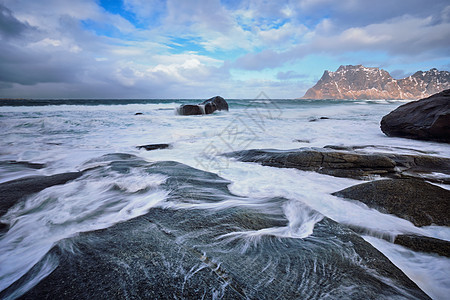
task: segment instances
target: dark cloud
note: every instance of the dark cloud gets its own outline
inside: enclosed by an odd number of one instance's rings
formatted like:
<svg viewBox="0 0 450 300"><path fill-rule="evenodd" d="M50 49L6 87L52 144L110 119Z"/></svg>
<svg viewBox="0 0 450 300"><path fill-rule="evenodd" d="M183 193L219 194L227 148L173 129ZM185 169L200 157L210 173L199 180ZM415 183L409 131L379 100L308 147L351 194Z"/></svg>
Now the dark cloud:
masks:
<svg viewBox="0 0 450 300"><path fill-rule="evenodd" d="M3 39L7 39L12 38L19 37L26 31L33 28L27 23L21 22L15 18L11 10L4 6L0 2L0 37Z"/></svg>

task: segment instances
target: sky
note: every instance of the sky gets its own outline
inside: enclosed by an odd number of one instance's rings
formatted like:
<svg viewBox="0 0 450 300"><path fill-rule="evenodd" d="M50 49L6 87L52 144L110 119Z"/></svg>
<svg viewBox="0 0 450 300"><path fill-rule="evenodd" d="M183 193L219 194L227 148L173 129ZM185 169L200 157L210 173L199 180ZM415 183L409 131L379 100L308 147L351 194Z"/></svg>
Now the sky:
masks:
<svg viewBox="0 0 450 300"><path fill-rule="evenodd" d="M302 97L308 88L312 87L326 70L335 71L341 65L362 65L386 69L395 78L403 78L417 71L435 68L448 71L450 67L450 0L280 0L276 1L252 0L210 0L206 1L178 0L0 0L0 98L35 98L58 99L83 98L204 99L219 95L225 98L251 99L263 92L273 99Z"/></svg>

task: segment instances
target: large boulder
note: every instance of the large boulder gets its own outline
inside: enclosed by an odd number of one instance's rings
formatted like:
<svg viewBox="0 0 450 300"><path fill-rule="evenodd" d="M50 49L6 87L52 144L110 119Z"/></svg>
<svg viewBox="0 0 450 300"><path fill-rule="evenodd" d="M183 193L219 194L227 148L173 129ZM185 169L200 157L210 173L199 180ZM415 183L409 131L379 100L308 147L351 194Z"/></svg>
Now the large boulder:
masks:
<svg viewBox="0 0 450 300"><path fill-rule="evenodd" d="M224 110L228 111L229 109L228 104L225 99L219 96L215 96L215 97L208 99L199 104L201 105L205 105L205 112L206 114L214 112L216 110L220 110L218 111Z"/></svg>
<svg viewBox="0 0 450 300"><path fill-rule="evenodd" d="M381 130L388 136L402 137L423 140L429 140L450 143L450 89L427 98L405 104L401 106L382 118L381 123Z"/></svg>
<svg viewBox="0 0 450 300"><path fill-rule="evenodd" d="M196 105L189 104L185 105L181 105L177 110L178 114L183 115L194 115L211 114L217 110L219 111L224 110L228 111L229 109L228 104L225 99L219 96L214 97L206 100Z"/></svg>
<svg viewBox="0 0 450 300"><path fill-rule="evenodd" d="M407 219L417 226L426 226L434 224L444 226L450 226L450 217L448 213L450 210L450 191L435 185L416 179L385 179L356 185L334 193L333 195L341 197L360 201L371 207L386 213L393 214L401 218Z"/></svg>

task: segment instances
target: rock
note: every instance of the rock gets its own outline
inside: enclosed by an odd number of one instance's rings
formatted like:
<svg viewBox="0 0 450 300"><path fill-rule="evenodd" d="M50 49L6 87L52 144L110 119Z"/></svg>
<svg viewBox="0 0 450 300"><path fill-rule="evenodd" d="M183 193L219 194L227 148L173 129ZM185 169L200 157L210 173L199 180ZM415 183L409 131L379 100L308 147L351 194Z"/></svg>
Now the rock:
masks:
<svg viewBox="0 0 450 300"><path fill-rule="evenodd" d="M395 79L386 71L382 69L371 67L365 67L361 65L348 65L346 66L340 66L336 72L325 71L323 75L316 85L309 89L302 98L305 99L420 99L450 88L450 72L433 69L425 72L419 71L414 74L403 79Z"/></svg>
<svg viewBox="0 0 450 300"><path fill-rule="evenodd" d="M321 117L319 118L311 118L310 117L309 122L315 122L319 120L327 120L331 118L327 117Z"/></svg>
<svg viewBox="0 0 450 300"><path fill-rule="evenodd" d="M41 169L45 167L46 167L46 165L41 163L34 163L26 161L21 161L9 160L7 161L0 161L0 166L10 166L8 165L14 166L18 166L26 168L37 169Z"/></svg>
<svg viewBox="0 0 450 300"><path fill-rule="evenodd" d="M225 156L234 157L241 161L252 162L258 162L264 165L285 168L295 168L307 171L313 171L324 174L340 177L360 178L373 175L383 175L387 173L395 173L395 162L384 156L376 154L359 154L347 152L328 151L327 149L309 148L304 148L300 150L291 151L269 150L250 150L240 151L224 154Z"/></svg>
<svg viewBox="0 0 450 300"><path fill-rule="evenodd" d="M0 293L0 298L43 299L202 299L274 299L278 298L293 299L351 298L356 299L392 298L429 299L417 286L381 253L349 229L299 203L292 207L300 215L314 217L312 234L301 238L295 238L289 235L281 237L273 233L285 228L295 228L312 220L307 218L291 223L282 209L290 201L284 198L262 199L243 198L232 194L227 187L230 182L212 173L204 172L176 162L159 162L151 163L131 159L129 164L124 160L113 162L102 171L128 172L136 168L149 174L159 174L168 178L163 185L168 192L164 207L153 207L146 214L101 230L81 233L58 243L46 256L18 281ZM223 205L223 201L233 203L242 202L250 205ZM41 274L51 266L55 269L46 277ZM33 281L39 275L39 280Z"/></svg>
<svg viewBox="0 0 450 300"><path fill-rule="evenodd" d="M10 207L11 207L26 196L36 193L46 188L56 185L64 184L81 176L84 172L71 172L67 173L63 173L49 176L37 176L22 178L2 183L0 183L0 216L4 215Z"/></svg>
<svg viewBox="0 0 450 300"><path fill-rule="evenodd" d="M421 155L402 155L387 153L378 153L374 154L360 153L355 152L349 147L342 146L332 147L342 151L336 151L328 146L328 148L301 148L297 150L259 150L255 149L232 152L223 154L224 156L233 157L241 161L250 162L257 162L269 166L284 168L294 168L306 171L313 171L324 174L333 176L360 179L369 179L375 175L384 177L395 178L425 178L428 180L443 183L450 183L450 159L440 157ZM443 176L436 176L435 173L441 173Z"/></svg>
<svg viewBox="0 0 450 300"><path fill-rule="evenodd" d="M138 112L136 113L134 114L136 115L143 115L143 113Z"/></svg>
<svg viewBox="0 0 450 300"><path fill-rule="evenodd" d="M224 110L228 111L229 109L228 104L225 99L219 96L214 97L206 100L202 102L197 105L192 105L190 104L186 105L182 105L177 109L177 113L181 115L194 115L211 114L217 110Z"/></svg>
<svg viewBox="0 0 450 300"><path fill-rule="evenodd" d="M410 249L416 251L431 253L435 253L442 256L450 257L450 242L448 241L438 239L424 236L420 236L412 234L404 234L396 236L394 243L400 245L401 245Z"/></svg>
<svg viewBox="0 0 450 300"><path fill-rule="evenodd" d="M336 196L360 201L364 203L369 207L378 209L382 212L392 214L410 221L417 226L426 226L434 224L444 226L450 226L450 216L448 213L450 210L450 191L423 181L416 179L388 179L374 181L353 186L332 194Z"/></svg>
<svg viewBox="0 0 450 300"><path fill-rule="evenodd" d="M200 115L204 114L203 111L203 109L198 105L192 105L188 104L186 105L182 105L177 109L177 113L180 115Z"/></svg>
<svg viewBox="0 0 450 300"><path fill-rule="evenodd" d="M160 149L165 149L171 147L171 145L169 144L148 144L150 145L145 145L137 146L136 148L140 149L144 149L148 151Z"/></svg>
<svg viewBox="0 0 450 300"><path fill-rule="evenodd" d="M386 135L391 136L423 140L429 140L450 143L450 89L427 98L408 103L401 106L382 118L381 123L381 129Z"/></svg>
<svg viewBox="0 0 450 300"><path fill-rule="evenodd" d="M205 105L205 108L206 114L214 112L216 110L220 110L218 111L224 110L228 111L229 109L228 103L227 103L225 99L219 96L215 96L215 97L208 99L199 104L201 105ZM208 106L208 110L207 108Z"/></svg>
<svg viewBox="0 0 450 300"><path fill-rule="evenodd" d="M310 141L305 139L294 139L293 142L304 143L310 143Z"/></svg>

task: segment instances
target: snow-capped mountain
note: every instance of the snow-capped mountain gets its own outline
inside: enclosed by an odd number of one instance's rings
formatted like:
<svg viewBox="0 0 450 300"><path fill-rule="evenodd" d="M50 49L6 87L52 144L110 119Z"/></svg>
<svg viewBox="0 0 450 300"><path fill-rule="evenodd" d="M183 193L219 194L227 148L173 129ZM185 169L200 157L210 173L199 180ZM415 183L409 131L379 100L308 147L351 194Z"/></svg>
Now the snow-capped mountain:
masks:
<svg viewBox="0 0 450 300"><path fill-rule="evenodd" d="M414 74L403 79L395 79L385 70L373 67L346 65L348 66L340 66L336 72L325 71L322 77L314 87L310 88L302 98L307 99L417 99L427 97L431 95L450 88L450 72L433 69L425 72L419 71Z"/></svg>

